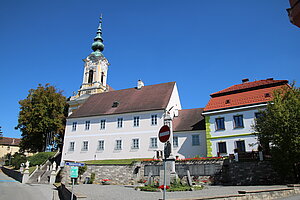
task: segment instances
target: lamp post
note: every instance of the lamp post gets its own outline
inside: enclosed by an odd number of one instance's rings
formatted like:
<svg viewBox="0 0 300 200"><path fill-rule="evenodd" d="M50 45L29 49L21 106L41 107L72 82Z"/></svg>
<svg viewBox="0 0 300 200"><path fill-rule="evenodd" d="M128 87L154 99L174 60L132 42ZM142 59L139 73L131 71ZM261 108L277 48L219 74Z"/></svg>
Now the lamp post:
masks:
<svg viewBox="0 0 300 200"><path fill-rule="evenodd" d="M170 137L169 141L171 145L170 151L170 155L168 161L169 163L170 161L171 173L175 173L175 159L173 149L173 132L172 119L169 112L166 112L165 115L164 120L164 124L169 126L170 128Z"/></svg>

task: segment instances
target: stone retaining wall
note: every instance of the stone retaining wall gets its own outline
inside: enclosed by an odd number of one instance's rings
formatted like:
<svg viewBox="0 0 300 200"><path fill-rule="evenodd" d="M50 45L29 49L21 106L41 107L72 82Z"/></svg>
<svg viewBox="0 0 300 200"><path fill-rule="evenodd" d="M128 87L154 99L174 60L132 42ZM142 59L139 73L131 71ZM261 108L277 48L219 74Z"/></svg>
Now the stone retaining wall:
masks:
<svg viewBox="0 0 300 200"><path fill-rule="evenodd" d="M139 178L140 171L136 169L140 169L141 168L136 165L87 165L87 169L85 173L80 177L78 178L77 182L80 183L84 183L86 179L86 177L91 177L91 173L95 173L95 179L94 183L99 184L100 184L102 179L110 179L109 183L112 184L120 184L124 185L131 184L135 184ZM62 171L61 173L63 177L62 182L62 183L67 184L71 182L70 176L69 171L70 173L70 168L69 166L65 166Z"/></svg>
<svg viewBox="0 0 300 200"><path fill-rule="evenodd" d="M258 162L260 161L250 162L229 162L229 160L208 160L204 161L198 160L199 161L176 162L177 168L182 171L179 174L181 179L186 180L186 176L183 169L195 170L191 174L191 178L198 181L210 181L217 185L268 185L280 183L277 173L273 169L270 162L266 161ZM94 183L100 184L102 179L110 179L110 184L119 184L126 185L137 184L138 182L147 180L149 170L144 170L151 165L160 168L163 162L144 162L140 163L136 163L131 165L87 165L87 171L76 181L79 183L84 183L87 177L91 177L91 173L95 173L95 179ZM63 176L62 183L67 184L71 183L69 176L70 166L65 166L60 174ZM214 174L202 174L203 169L207 168L208 165L212 169L217 169ZM159 176L155 175L154 180L158 180Z"/></svg>
<svg viewBox="0 0 300 200"><path fill-rule="evenodd" d="M274 170L270 161L264 161L242 162L230 162L226 160L223 165L221 172L214 176L216 184L229 185L266 185L281 184L278 174Z"/></svg>
<svg viewBox="0 0 300 200"><path fill-rule="evenodd" d="M21 172L17 171L4 167L1 168L4 173L9 176L18 181L22 183L22 179L23 175Z"/></svg>

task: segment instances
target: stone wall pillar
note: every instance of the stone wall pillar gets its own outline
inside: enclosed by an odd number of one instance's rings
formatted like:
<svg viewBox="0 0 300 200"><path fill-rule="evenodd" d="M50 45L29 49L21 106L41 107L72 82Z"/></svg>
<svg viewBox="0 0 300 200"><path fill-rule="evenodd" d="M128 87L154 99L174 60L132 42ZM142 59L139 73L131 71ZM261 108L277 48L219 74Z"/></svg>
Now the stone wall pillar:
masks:
<svg viewBox="0 0 300 200"><path fill-rule="evenodd" d="M29 178L29 161L27 161L25 165L26 165L25 170L23 174L22 181L23 184L28 182Z"/></svg>
<svg viewBox="0 0 300 200"><path fill-rule="evenodd" d="M51 166L52 169L50 177L50 181L49 184L51 184L55 183L56 175L56 163L54 160L52 167Z"/></svg>

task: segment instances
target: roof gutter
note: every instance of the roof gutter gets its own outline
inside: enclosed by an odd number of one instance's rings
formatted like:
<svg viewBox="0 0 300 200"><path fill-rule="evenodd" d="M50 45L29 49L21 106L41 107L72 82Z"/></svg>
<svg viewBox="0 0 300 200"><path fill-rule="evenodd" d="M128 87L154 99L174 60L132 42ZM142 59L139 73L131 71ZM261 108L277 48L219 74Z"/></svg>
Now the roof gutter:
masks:
<svg viewBox="0 0 300 200"><path fill-rule="evenodd" d="M267 106L267 103L261 103L263 104L258 104L246 106L240 107L231 108L219 110L207 111L206 113L205 111L201 114L206 115L215 114L225 112L235 111L240 110L252 108L263 107Z"/></svg>

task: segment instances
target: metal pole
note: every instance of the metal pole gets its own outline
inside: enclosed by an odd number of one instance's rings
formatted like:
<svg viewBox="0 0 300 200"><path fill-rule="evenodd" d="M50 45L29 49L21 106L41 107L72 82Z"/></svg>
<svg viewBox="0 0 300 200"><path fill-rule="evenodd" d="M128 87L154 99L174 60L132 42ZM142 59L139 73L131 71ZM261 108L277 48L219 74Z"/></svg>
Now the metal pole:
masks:
<svg viewBox="0 0 300 200"><path fill-rule="evenodd" d="M71 200L73 200L73 192L74 182L74 178L72 178L72 189Z"/></svg>
<svg viewBox="0 0 300 200"><path fill-rule="evenodd" d="M163 186L164 184L163 195L163 200L167 199L166 198L166 158L164 158L163 162L164 168L164 179ZM166 148L166 145L164 145L164 148ZM163 156L165 157L165 155Z"/></svg>

